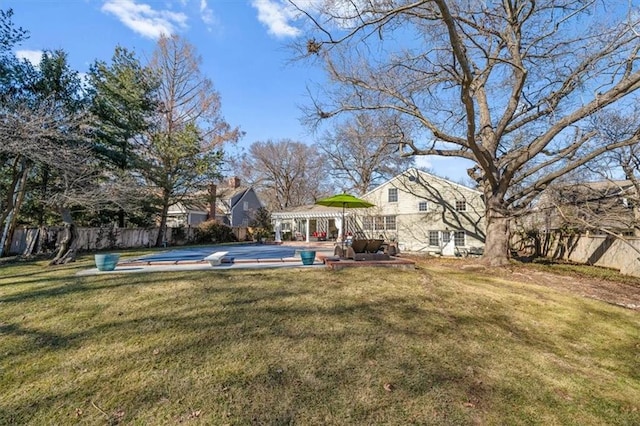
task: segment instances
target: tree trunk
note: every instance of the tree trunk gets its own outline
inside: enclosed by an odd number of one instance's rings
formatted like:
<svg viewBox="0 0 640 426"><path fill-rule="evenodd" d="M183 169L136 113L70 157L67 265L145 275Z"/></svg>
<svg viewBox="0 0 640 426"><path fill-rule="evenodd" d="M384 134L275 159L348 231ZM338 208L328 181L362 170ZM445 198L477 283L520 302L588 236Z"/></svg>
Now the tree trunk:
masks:
<svg viewBox="0 0 640 426"><path fill-rule="evenodd" d="M483 262L491 266L505 266L510 264L510 219L506 213L501 197L491 195L486 197L486 236L484 253L482 258Z"/></svg>
<svg viewBox="0 0 640 426"><path fill-rule="evenodd" d="M68 209L62 207L61 214L64 224L64 235L61 241L58 252L54 259L50 263L50 265L64 264L76 261L76 247L78 235L75 225L72 218L71 213Z"/></svg>
<svg viewBox="0 0 640 426"><path fill-rule="evenodd" d="M169 204L169 199L168 195L163 197L163 202L158 234L156 242L156 247L162 247L165 241L166 229Z"/></svg>
<svg viewBox="0 0 640 426"><path fill-rule="evenodd" d="M19 213L22 205L24 201L26 184L28 175L28 169L26 166L23 171L23 175L20 182L19 187L17 198L15 203L14 210L13 214L9 222L9 226L8 230L7 235L2 237L6 239L1 247L2 247L2 253L8 254L11 247L13 237L16 227Z"/></svg>
<svg viewBox="0 0 640 426"><path fill-rule="evenodd" d="M41 192L40 196L44 199L47 198L48 187L49 175L49 167L44 164L42 174L42 181L40 187ZM43 226L45 222L45 215L46 207L42 200L37 208L38 210L38 225Z"/></svg>
<svg viewBox="0 0 640 426"><path fill-rule="evenodd" d="M118 227L120 228L124 228L125 226L125 212L121 207L118 212Z"/></svg>
<svg viewBox="0 0 640 426"><path fill-rule="evenodd" d="M16 175L15 171L17 164L17 159L14 165L14 178L9 189L5 203L6 209L0 215L0 224L4 224L0 241L0 257L8 253L10 247L14 229L17 221L17 216L24 198L24 192L26 185L29 169L24 158L21 161L22 169L20 175Z"/></svg>

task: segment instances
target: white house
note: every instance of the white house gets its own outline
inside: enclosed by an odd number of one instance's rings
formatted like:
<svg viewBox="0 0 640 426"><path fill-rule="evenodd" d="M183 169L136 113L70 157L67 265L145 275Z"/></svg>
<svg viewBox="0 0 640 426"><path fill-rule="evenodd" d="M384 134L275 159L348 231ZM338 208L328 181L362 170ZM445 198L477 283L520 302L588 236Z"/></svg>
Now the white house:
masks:
<svg viewBox="0 0 640 426"><path fill-rule="evenodd" d="M365 194L361 197L377 206L366 210L366 215L361 217L361 225L363 233L376 237L381 235L388 240L396 240L401 250L427 252L436 252L453 255L458 252L479 250L484 247L485 233L485 208L482 193L478 191L417 169L412 168L382 184Z"/></svg>
<svg viewBox="0 0 640 426"><path fill-rule="evenodd" d="M276 238L279 239L282 231L292 230L301 233L308 242L311 236L318 231L327 232L328 237L341 235L343 225L346 232L363 233L369 238L383 238L390 241L397 241L400 250L439 253L450 255L472 251L479 251L484 247L485 233L485 225L484 218L485 210L482 193L478 191L417 169L411 168L361 196L376 206L365 209L346 209L344 223L342 223L342 209L317 206L304 206L273 213L272 218L276 226Z"/></svg>

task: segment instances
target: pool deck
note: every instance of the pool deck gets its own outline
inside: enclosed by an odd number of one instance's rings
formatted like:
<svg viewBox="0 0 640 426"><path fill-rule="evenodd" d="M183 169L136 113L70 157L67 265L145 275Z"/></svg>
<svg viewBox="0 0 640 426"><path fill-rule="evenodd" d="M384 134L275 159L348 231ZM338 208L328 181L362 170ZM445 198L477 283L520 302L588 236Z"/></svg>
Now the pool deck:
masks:
<svg viewBox="0 0 640 426"><path fill-rule="evenodd" d="M198 271L202 270L219 271L246 269L286 268L297 268L302 270L323 267L332 270L338 270L355 267L389 267L405 269L415 269L415 262L397 257L393 257L388 260L365 260L339 259L333 256L334 243L313 243L313 247L306 244L288 244L296 247L295 257L273 258L237 258L231 263L224 263L214 266L203 260L174 260L168 261L136 259L122 259L113 271L100 271L96 268L81 271L76 274L80 276L122 273L158 272L181 271ZM299 252L303 250L316 250L316 259L312 265L302 265Z"/></svg>

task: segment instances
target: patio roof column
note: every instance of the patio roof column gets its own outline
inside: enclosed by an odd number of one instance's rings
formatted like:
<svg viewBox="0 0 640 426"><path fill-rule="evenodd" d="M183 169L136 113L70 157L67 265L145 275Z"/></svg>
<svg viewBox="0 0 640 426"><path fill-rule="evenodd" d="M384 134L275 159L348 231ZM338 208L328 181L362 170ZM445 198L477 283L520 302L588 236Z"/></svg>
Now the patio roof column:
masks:
<svg viewBox="0 0 640 426"><path fill-rule="evenodd" d="M305 221L306 229L306 236L305 240L307 243L310 242L310 219L308 218L307 217Z"/></svg>
<svg viewBox="0 0 640 426"><path fill-rule="evenodd" d="M337 242L341 242L342 240L342 234L343 236L342 229L343 225L342 220L340 217L336 217L334 220L338 231L338 234L336 240Z"/></svg>
<svg viewBox="0 0 640 426"><path fill-rule="evenodd" d="M281 219L276 219L275 222L275 242L279 242L278 243L282 242L281 237L281 233L282 223Z"/></svg>

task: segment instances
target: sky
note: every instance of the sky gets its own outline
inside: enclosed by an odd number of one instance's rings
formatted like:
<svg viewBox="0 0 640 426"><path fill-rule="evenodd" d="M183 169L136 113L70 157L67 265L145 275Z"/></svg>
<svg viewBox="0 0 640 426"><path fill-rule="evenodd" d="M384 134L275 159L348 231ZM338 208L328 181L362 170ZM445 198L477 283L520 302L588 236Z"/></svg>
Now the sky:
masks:
<svg viewBox="0 0 640 426"><path fill-rule="evenodd" d="M29 31L31 37L16 48L16 55L36 62L44 49L51 50L62 49L68 53L71 67L80 72L86 72L95 60L109 61L117 45L132 49L142 58L148 58L153 50L157 39L162 34L179 34L195 46L202 59L201 71L212 80L222 99L222 114L230 125L240 127L246 134L232 153L240 152L256 141L291 139L311 144L316 142L317 136L312 134L300 122L302 106L310 104L309 90L326 80L323 71L307 63L293 61L294 53L288 46L303 36L294 19L294 14L284 4L283 0L0 0L0 9L14 9L14 24ZM435 157L419 157L416 166L432 169L434 173L459 181L466 180L466 165L451 159Z"/></svg>

